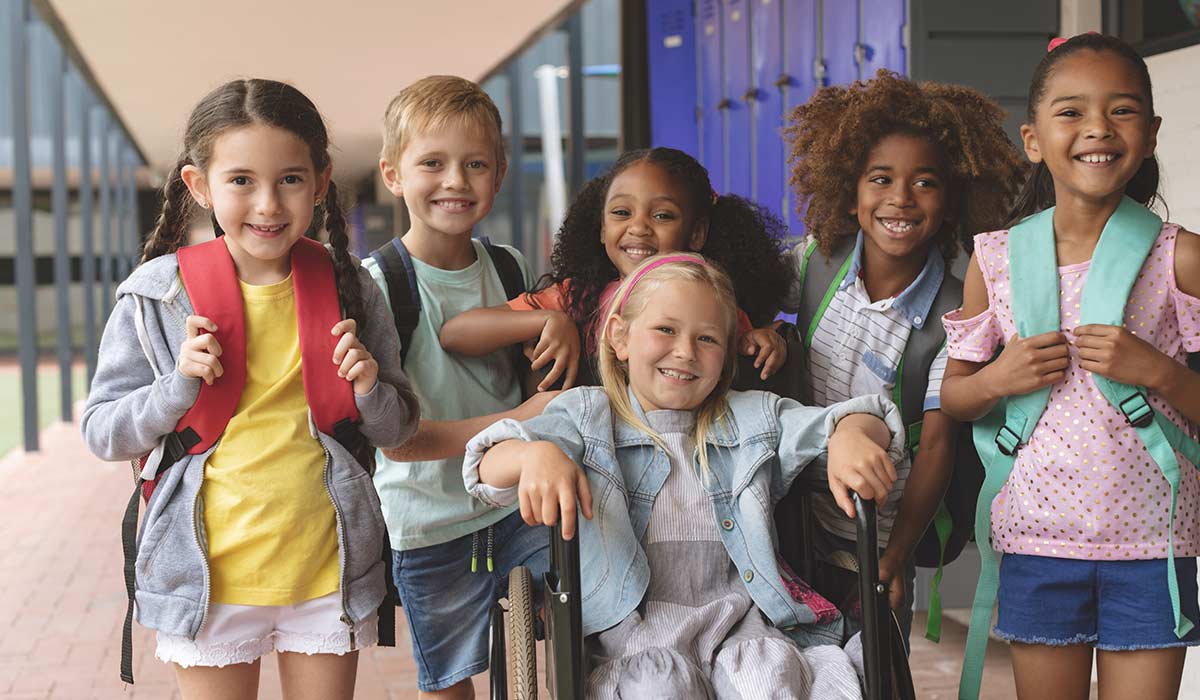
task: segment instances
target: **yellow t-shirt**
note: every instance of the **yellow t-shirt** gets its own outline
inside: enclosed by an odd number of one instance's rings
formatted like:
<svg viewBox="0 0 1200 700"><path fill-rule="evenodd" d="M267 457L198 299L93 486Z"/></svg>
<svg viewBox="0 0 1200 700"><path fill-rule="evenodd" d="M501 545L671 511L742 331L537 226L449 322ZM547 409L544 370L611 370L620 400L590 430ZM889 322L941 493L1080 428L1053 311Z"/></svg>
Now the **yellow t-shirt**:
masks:
<svg viewBox="0 0 1200 700"><path fill-rule="evenodd" d="M244 302L247 345L247 379L239 404L217 447L207 461L201 493L211 572L211 598L216 603L270 606L291 605L335 592L340 584L335 512L323 478L326 458L322 445L310 434L307 404L303 389L300 351L291 275L280 283L262 286L240 283Z"/></svg>

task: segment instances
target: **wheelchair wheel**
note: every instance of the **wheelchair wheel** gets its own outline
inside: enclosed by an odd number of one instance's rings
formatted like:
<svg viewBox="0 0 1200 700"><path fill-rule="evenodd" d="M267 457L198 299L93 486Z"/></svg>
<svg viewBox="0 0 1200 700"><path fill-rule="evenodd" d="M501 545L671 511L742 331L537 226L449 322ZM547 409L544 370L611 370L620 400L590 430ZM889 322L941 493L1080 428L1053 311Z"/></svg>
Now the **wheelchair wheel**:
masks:
<svg viewBox="0 0 1200 700"><path fill-rule="evenodd" d="M508 674L509 696L512 700L537 700L537 680L534 623L534 595L530 571L524 567L515 567L509 574L507 641L508 645Z"/></svg>

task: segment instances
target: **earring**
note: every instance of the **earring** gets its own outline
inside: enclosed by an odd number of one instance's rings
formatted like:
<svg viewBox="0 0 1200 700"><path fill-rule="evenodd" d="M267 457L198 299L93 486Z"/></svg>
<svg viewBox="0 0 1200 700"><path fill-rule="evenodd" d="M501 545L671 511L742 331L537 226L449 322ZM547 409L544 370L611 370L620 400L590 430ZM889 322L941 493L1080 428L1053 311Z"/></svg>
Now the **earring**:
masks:
<svg viewBox="0 0 1200 700"><path fill-rule="evenodd" d="M199 202L199 206L206 210L210 207L207 201L203 200Z"/></svg>

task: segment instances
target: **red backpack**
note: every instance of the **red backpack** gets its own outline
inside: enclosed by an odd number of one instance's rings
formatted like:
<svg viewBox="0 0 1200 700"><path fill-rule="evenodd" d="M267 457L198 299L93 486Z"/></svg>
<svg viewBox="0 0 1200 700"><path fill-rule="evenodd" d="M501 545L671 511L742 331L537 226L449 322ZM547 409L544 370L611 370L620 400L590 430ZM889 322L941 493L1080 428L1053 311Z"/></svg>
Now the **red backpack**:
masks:
<svg viewBox="0 0 1200 700"><path fill-rule="evenodd" d="M137 487L131 497L122 524L122 534L128 603L122 645L121 678L132 684L132 622L135 592L136 535L140 500L148 502L163 473L186 456L204 453L219 439L237 407L246 381L246 332L242 295L232 258L224 240L220 238L177 250L177 261L194 314L206 317L216 323L224 374L210 385L201 382L198 398L163 441L161 458L151 478L141 478L149 455L133 460ZM338 367L330 362L339 339L329 332L342 318L332 260L323 243L302 237L291 248L291 262L302 363L302 380L308 407L318 430L337 439L352 454L363 455L365 444L356 426L360 420L351 383L338 376Z"/></svg>

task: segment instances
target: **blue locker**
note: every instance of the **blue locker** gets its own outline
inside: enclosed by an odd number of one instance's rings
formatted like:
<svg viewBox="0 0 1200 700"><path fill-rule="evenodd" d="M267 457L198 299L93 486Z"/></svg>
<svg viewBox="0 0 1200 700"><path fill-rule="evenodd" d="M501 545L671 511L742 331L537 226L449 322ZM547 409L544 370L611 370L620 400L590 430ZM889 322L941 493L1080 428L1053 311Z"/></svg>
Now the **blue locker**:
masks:
<svg viewBox="0 0 1200 700"><path fill-rule="evenodd" d="M817 0L785 0L782 8L783 42L783 72L788 78L782 95L785 123L794 107L807 101L818 86L814 68L818 57ZM797 202L789 183L785 190L787 197L787 220L790 237L794 240L804 235L802 217L796 212Z"/></svg>
<svg viewBox="0 0 1200 700"><path fill-rule="evenodd" d="M905 4L904 0L863 0L860 33L863 61L861 65L861 78L866 79L873 77L879 68L885 68L903 75L907 74L905 49L903 42L904 27L906 23Z"/></svg>
<svg viewBox="0 0 1200 700"><path fill-rule="evenodd" d="M753 84L756 90L754 109L754 146L755 160L753 164L751 197L779 217L784 217L786 206L784 199L787 180L785 149L781 131L784 116L783 89L781 78L783 73L782 14L780 0L747 0L753 3L751 14L752 25L751 46Z"/></svg>
<svg viewBox="0 0 1200 700"><path fill-rule="evenodd" d="M694 155L699 152L699 130L697 122L698 86L696 36L692 0L651 0L647 5L647 24L651 141L652 145L676 148Z"/></svg>
<svg viewBox="0 0 1200 700"><path fill-rule="evenodd" d="M752 196L753 131L752 108L755 96L751 89L750 42L750 5L755 0L724 0L722 10L722 37L725 72L725 179L717 188L721 192L734 193L748 198Z"/></svg>
<svg viewBox="0 0 1200 700"><path fill-rule="evenodd" d="M821 55L827 70L825 85L849 84L859 78L859 67L855 57L859 39L859 10L858 3L852 0L828 0L822 3L822 31L821 38L822 48Z"/></svg>
<svg viewBox="0 0 1200 700"><path fill-rule="evenodd" d="M696 15L697 40L699 61L700 147L699 156L702 163L708 170L713 187L723 190L725 181L725 103L721 21L721 6L719 0L697 0Z"/></svg>

